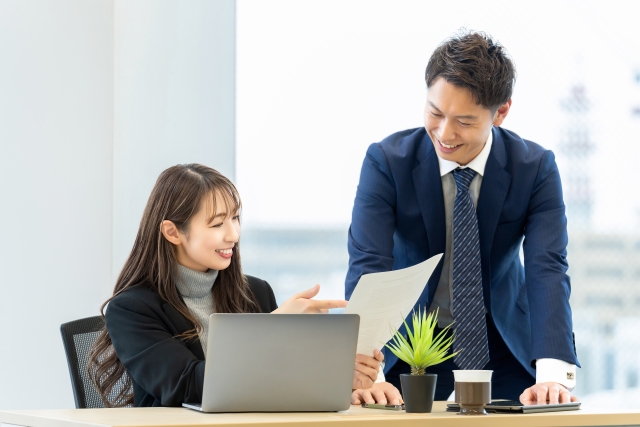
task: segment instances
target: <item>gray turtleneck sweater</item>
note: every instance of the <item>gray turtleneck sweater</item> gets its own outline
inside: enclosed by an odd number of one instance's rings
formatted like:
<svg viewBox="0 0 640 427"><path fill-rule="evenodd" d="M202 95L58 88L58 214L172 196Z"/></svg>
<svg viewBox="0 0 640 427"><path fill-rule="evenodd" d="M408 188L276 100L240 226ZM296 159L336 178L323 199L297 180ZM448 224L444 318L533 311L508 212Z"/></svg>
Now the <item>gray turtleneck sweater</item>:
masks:
<svg viewBox="0 0 640 427"><path fill-rule="evenodd" d="M206 272L201 272L193 270L178 264L178 277L176 281L178 290L191 313L196 317L203 327L202 332L198 335L206 357L207 351L207 344L209 321L209 315L214 312L214 305L212 292L212 288L218 274L218 270L209 270Z"/></svg>

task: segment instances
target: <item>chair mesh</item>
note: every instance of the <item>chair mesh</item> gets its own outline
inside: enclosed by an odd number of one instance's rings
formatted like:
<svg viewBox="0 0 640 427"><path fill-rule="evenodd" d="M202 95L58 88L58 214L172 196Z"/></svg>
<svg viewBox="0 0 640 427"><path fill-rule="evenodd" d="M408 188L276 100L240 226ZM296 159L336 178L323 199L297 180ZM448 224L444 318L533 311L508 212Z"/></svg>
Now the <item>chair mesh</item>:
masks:
<svg viewBox="0 0 640 427"><path fill-rule="evenodd" d="M76 408L103 408L104 406L102 399L90 379L87 371L88 355L91 347L98 337L104 325L104 322L101 316L95 316L74 321L61 325L61 332L67 358L75 400ZM122 377L112 389L109 397L115 397L122 389L125 383L126 378Z"/></svg>

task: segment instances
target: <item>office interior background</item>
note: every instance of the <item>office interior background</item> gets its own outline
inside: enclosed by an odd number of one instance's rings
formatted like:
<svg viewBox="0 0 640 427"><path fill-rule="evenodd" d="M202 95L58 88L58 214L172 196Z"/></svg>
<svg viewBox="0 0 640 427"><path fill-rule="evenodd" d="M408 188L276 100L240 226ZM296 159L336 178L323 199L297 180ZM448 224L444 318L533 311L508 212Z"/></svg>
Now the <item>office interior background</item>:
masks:
<svg viewBox="0 0 640 427"><path fill-rule="evenodd" d="M320 297L341 299L348 260L346 244L351 208L366 147L396 131L421 126L425 97L424 68L434 47L462 27L485 31L500 41L514 58L519 73L511 111L503 126L554 151L562 174L569 225L569 257L577 351L582 364L575 393L584 401L610 406L640 406L640 331L640 194L635 173L640 152L640 44L636 30L639 5L631 1L558 1L554 2L462 1L454 2L334 0L141 1L121 0L0 0L0 223L2 227L0 319L0 409L73 408L73 398L59 330L60 323L98 314L132 245L146 199L159 173L173 164L195 162L215 167L235 181L243 198L242 260L245 272L268 280L280 301L318 282L322 285Z"/></svg>

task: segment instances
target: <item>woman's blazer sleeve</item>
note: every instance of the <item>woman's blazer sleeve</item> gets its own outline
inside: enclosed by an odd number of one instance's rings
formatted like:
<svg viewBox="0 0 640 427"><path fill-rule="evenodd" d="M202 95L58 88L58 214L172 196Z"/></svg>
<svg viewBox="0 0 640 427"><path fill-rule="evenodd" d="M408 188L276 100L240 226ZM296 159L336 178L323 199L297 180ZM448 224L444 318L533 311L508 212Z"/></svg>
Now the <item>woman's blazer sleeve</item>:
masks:
<svg viewBox="0 0 640 427"><path fill-rule="evenodd" d="M148 289L137 287L129 290L115 297L108 305L105 315L107 328L117 355L126 368L133 380L164 406L179 406L183 403L198 403L202 401L202 396L205 362L199 359L190 351L182 340L174 338L176 334L184 331L170 330L175 328L163 310L163 302L156 293Z"/></svg>
<svg viewBox="0 0 640 427"><path fill-rule="evenodd" d="M262 313L269 313L278 308L278 307L273 290L268 282L253 276L245 275L256 301L257 302Z"/></svg>

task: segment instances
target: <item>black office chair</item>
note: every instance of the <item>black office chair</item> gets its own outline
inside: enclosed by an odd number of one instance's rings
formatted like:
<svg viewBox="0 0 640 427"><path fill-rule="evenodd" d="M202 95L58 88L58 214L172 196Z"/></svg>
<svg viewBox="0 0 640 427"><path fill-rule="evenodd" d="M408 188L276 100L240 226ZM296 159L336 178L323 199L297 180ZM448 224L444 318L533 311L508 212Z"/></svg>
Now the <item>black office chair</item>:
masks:
<svg viewBox="0 0 640 427"><path fill-rule="evenodd" d="M98 392L91 381L87 371L88 355L91 347L98 337L100 332L104 325L104 322L101 316L95 316L62 324L60 328L68 363L74 396L76 408L104 408L105 406ZM122 378L111 390L114 395L118 393L126 383L126 378Z"/></svg>

